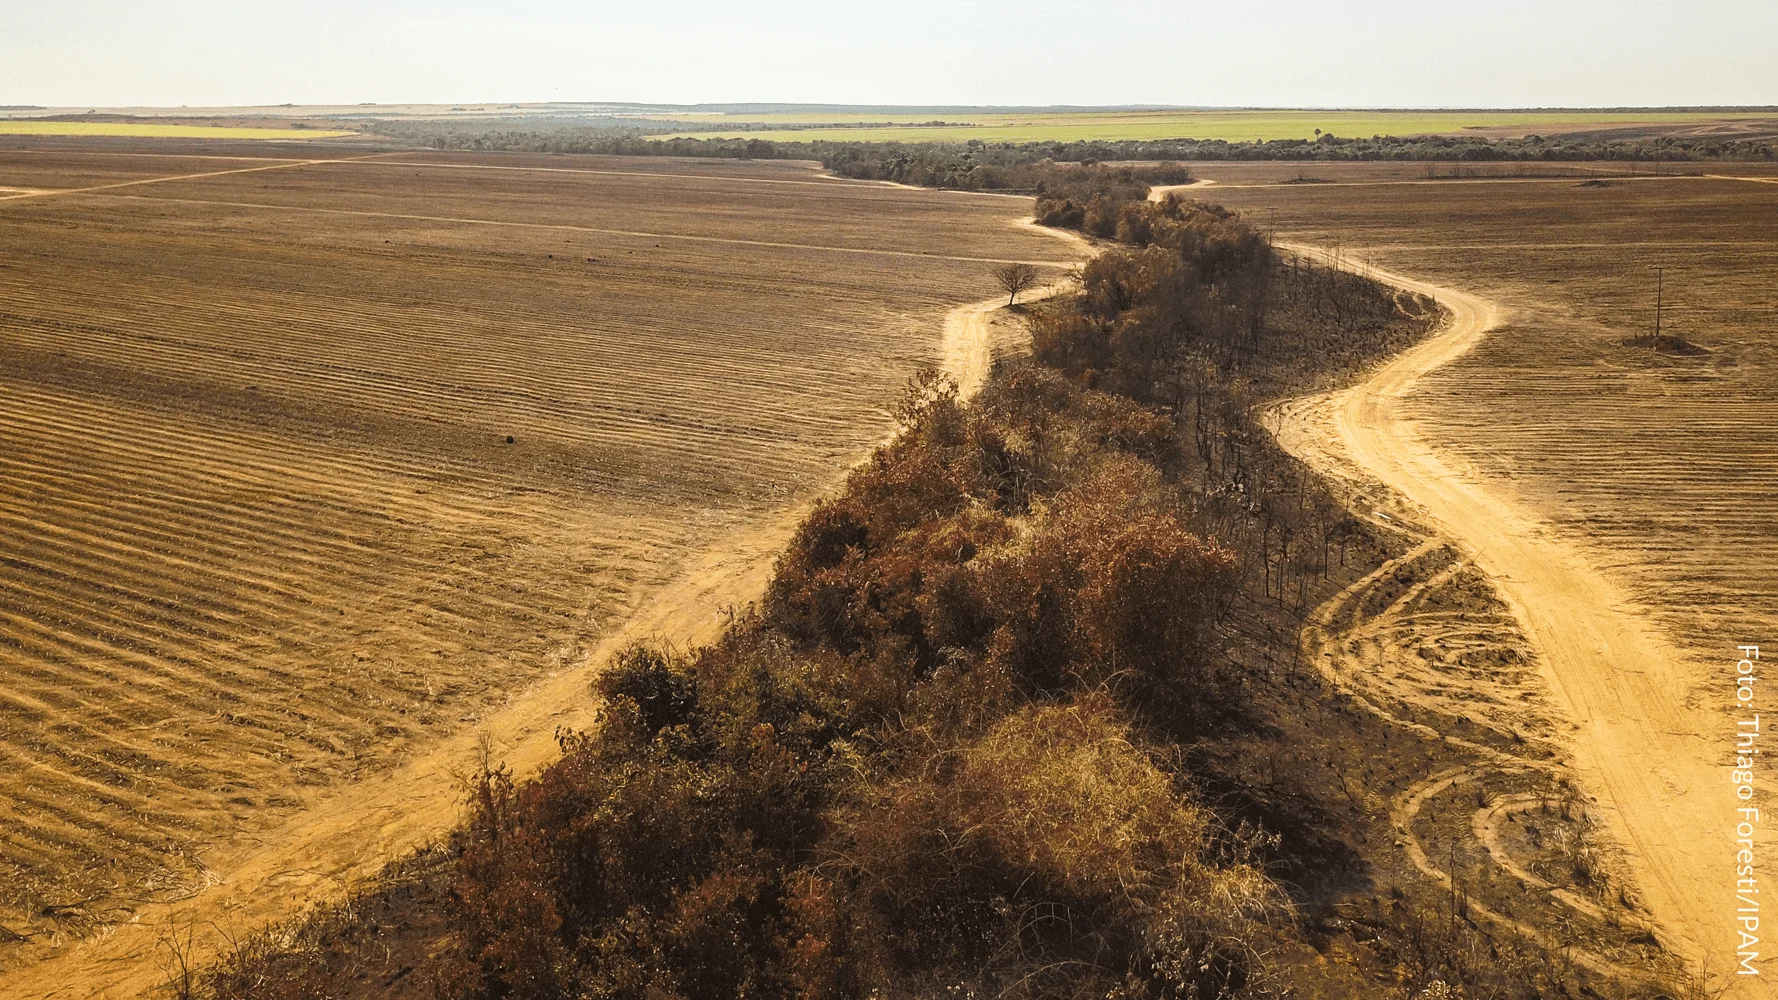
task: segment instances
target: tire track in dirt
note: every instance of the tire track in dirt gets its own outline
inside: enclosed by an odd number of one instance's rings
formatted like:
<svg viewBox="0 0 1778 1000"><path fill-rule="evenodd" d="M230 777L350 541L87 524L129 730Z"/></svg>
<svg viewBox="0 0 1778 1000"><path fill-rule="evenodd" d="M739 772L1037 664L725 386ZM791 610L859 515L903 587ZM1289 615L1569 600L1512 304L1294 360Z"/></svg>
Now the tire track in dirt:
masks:
<svg viewBox="0 0 1778 1000"><path fill-rule="evenodd" d="M1619 904L1611 913L1573 890L1537 876L1516 860L1501 836L1500 819L1533 810L1556 812L1572 823L1571 802L1559 795L1567 769L1537 740L1527 741L1518 733L1512 697L1441 705L1437 692L1451 666L1429 664L1409 650L1392 647L1391 636L1405 632L1417 641L1438 643L1441 629L1427 629L1421 606L1460 579L1467 568L1443 539L1433 535L1378 567L1323 603L1310 617L1302 633L1301 658L1318 669L1339 694L1390 725L1427 741L1442 743L1475 762L1439 770L1412 784L1387 802L1396 844L1416 870L1452 894L1453 910L1461 899L1461 912L1531 940L1600 975L1637 985L1660 984L1642 962L1621 960L1533 919L1523 919L1489 904L1473 893L1487 883L1470 878L1491 864L1523 885L1534 899L1541 896L1582 915L1595 932L1626 928L1648 932L1647 923ZM1428 848L1418 829L1427 806L1436 802L1445 814L1472 809L1466 826L1483 852L1477 859L1466 846L1461 866L1452 840L1451 864L1435 860L1446 852ZM1467 739L1401 715L1384 704L1446 723L1476 710L1488 714L1478 739ZM1491 628L1489 613L1471 608L1455 616L1468 627ZM1480 807L1448 793L1463 786L1477 786ZM1386 667L1416 675L1409 684L1400 684ZM1399 524L1373 521L1385 533L1402 533ZM1415 581L1397 592L1393 587L1405 578ZM1497 791L1528 786L1530 791Z"/></svg>
<svg viewBox="0 0 1778 1000"><path fill-rule="evenodd" d="M1374 479L1408 501L1409 516L1423 516L1464 551L1493 582L1539 654L1537 660L1556 700L1575 727L1568 741L1580 783L1595 794L1604 825L1628 851L1633 872L1664 943L1694 966L1718 975L1733 966L1728 848L1734 823L1724 769L1713 762L1717 719L1684 703L1688 687L1675 650L1656 632L1626 612L1624 594L1538 519L1489 493L1476 478L1451 467L1398 410L1421 376L1463 355L1501 321L1497 307L1478 297L1366 266L1364 272L1403 289L1435 297L1453 316L1445 330L1399 356L1351 389L1292 402L1274 410L1271 423L1281 444L1318 469L1349 479ZM1285 249L1334 265L1357 269L1336 254L1313 247L1284 245Z"/></svg>
<svg viewBox="0 0 1778 1000"><path fill-rule="evenodd" d="M90 194L143 185L182 181L334 163L344 163L387 154L368 154L360 157L287 160L266 165L195 173L134 179L120 182L76 188L28 190L24 192L0 195L0 202L16 201L72 195Z"/></svg>
<svg viewBox="0 0 1778 1000"><path fill-rule="evenodd" d="M1591 812L1573 790L1573 775L1546 733L1544 693L1515 669L1501 670L1495 657L1472 663L1466 654L1522 643L1509 609L1490 596L1494 591L1446 540L1419 523L1373 511L1368 517L1374 529L1408 547L1326 601L1311 614L1301 634L1300 659L1318 670L1339 695L1391 726L1425 741L1441 743L1469 763L1439 769L1386 800L1397 849L1418 872L1450 893L1452 911L1536 942L1563 960L1639 989L1669 987L1670 963L1646 949L1658 932L1617 879L1620 858L1587 835ZM1562 886L1531 871L1513 851L1546 851L1553 836L1555 849L1582 848L1589 866L1583 882ZM1509 845L1504 822L1515 820L1521 843ZM1503 891L1495 870L1517 884L1518 892ZM1573 856L1542 859L1559 870ZM1475 739L1452 734L1457 727L1469 731Z"/></svg>
<svg viewBox="0 0 1778 1000"><path fill-rule="evenodd" d="M1069 262L1052 260L1025 260L873 248L740 239L683 233L671 233L573 225L500 220L455 216L443 216L206 199L186 199L131 195L112 195L112 197L190 205L397 220L597 234L602 235L764 248L827 252L854 255L902 257L915 259L997 264L1024 263L1042 267L1064 266Z"/></svg>

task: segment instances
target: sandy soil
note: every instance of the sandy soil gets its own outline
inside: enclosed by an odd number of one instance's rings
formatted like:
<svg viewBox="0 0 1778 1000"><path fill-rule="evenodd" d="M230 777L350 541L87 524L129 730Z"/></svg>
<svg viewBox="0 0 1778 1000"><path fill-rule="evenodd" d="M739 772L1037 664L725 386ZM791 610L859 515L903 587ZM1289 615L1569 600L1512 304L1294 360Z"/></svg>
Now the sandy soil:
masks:
<svg viewBox="0 0 1778 1000"><path fill-rule="evenodd" d="M1002 326L999 298L953 307L1004 247L1054 248L1049 236L1010 230L1023 203L857 188L817 180L807 166L563 169L564 158L455 158L386 166L296 160L163 174L164 161L0 158L7 170L64 197L39 198L0 256L0 346L19 361L8 407L23 431L6 463L19 496L0 491L0 520L25 518L0 581L17 602L0 619L5 709L26 725L0 745L26 768L5 788L21 814L0 850L37 880L79 863L38 845L74 844L130 860L100 883L82 921L18 954L0 984L7 997L133 996L161 981L168 940L187 938L196 954L337 892L455 825L466 776L487 752L523 773L552 758L557 728L594 724L591 673L623 642L706 639L764 586L772 562L807 506L885 427L884 404L912 364L937 359L966 390L980 384ZM35 229L76 234L56 257L38 256ZM99 757L57 742L86 700L80 736ZM93 300L53 293L79 285L106 288ZM108 370L122 356L134 367L110 389ZM164 872L166 843L191 870Z"/></svg>
<svg viewBox="0 0 1778 1000"><path fill-rule="evenodd" d="M1401 498L1396 520L1425 519L1491 579L1530 639L1555 702L1574 726L1566 739L1574 768L1591 793L1607 829L1627 848L1634 874L1664 945L1719 975L1734 963L1725 930L1733 879L1723 860L1734 804L1720 760L1721 728L1717 715L1693 709L1674 694L1690 689L1675 649L1627 608L1625 595L1533 512L1491 492L1474 470L1424 439L1402 408L1421 378L1473 349L1502 319L1497 305L1480 297L1358 264L1381 280L1437 298L1454 317L1447 329L1381 368L1359 387L1281 407L1273 416L1275 431L1284 446L1327 473L1377 482ZM1345 264L1336 254L1312 247L1289 247L1297 253ZM1455 774L1435 776L1445 784L1424 790L1427 796L1465 778ZM1404 812L1418 805L1414 799L1397 805Z"/></svg>

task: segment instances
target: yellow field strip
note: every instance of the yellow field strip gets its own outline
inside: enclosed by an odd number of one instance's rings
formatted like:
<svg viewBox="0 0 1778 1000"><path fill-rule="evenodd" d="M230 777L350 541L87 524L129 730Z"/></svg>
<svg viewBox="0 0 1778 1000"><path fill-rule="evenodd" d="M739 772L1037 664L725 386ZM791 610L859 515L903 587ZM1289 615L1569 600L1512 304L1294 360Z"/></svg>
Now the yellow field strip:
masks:
<svg viewBox="0 0 1778 1000"><path fill-rule="evenodd" d="M238 155L219 153L190 153L150 150L91 150L83 148L72 150L66 147L19 147L2 150L5 155L32 155L58 157L66 157L74 153L83 158L112 157L132 157L136 158L221 160L264 162L277 161L295 161L303 158L297 157Z"/></svg>
<svg viewBox="0 0 1778 1000"><path fill-rule="evenodd" d="M687 234L637 231L583 226L398 213L197 199L162 198L138 195L102 195L100 196L169 203L331 215L555 231L578 232L639 238L670 239L704 243L908 258L994 264L1023 263L1035 266L1063 268L1073 267L1077 262L1073 260L1020 260L859 247L849 247L755 240Z"/></svg>

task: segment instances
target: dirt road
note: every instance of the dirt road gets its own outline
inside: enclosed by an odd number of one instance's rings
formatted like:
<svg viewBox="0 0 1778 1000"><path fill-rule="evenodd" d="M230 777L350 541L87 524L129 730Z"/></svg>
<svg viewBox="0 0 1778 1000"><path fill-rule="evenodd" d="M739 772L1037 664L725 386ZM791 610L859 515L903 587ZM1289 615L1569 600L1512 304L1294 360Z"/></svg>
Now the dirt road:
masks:
<svg viewBox="0 0 1778 1000"><path fill-rule="evenodd" d="M1725 975L1734 964L1733 879L1734 800L1722 754L1733 733L1725 715L1698 706L1722 704L1722 691L1694 691L1671 645L1624 609L1625 595L1569 543L1532 515L1486 489L1480 477L1428 443L1399 410L1421 376L1463 355L1501 321L1496 305L1475 296L1371 268L1365 272L1404 289L1433 296L1453 314L1445 330L1393 360L1352 389L1287 404L1274 413L1274 429L1285 448L1326 472L1350 479L1376 480L1406 500L1404 514L1426 520L1457 545L1492 579L1536 647L1540 668L1573 725L1573 768L1596 799L1599 816L1632 857L1635 877L1665 945L1701 968L1731 996L1765 996L1745 978ZM1297 253L1337 264L1335 256L1312 247L1284 246Z"/></svg>
<svg viewBox="0 0 1778 1000"><path fill-rule="evenodd" d="M647 599L632 617L575 666L516 696L504 708L385 775L342 787L250 846L203 858L212 884L185 900L142 907L129 923L113 927L47 961L16 970L0 970L0 994L11 1000L138 997L165 984L170 941L179 940L198 963L215 956L228 940L296 914L376 875L385 864L436 840L457 824L466 788L485 746L519 776L533 774L559 754L555 733L561 728L582 730L595 725L598 706L590 694L590 682L612 653L634 640L664 640L682 648L715 638L730 611L757 599L768 583L773 561L810 508L805 502L759 520L684 561L670 582ZM998 297L957 307L948 314L937 350L941 368L967 397L981 387L992 361L990 318L1006 301ZM1077 252L1086 244L1075 235L1045 229ZM1055 292L1060 285L1025 294L1027 302ZM820 492L831 492L845 476L841 468Z"/></svg>

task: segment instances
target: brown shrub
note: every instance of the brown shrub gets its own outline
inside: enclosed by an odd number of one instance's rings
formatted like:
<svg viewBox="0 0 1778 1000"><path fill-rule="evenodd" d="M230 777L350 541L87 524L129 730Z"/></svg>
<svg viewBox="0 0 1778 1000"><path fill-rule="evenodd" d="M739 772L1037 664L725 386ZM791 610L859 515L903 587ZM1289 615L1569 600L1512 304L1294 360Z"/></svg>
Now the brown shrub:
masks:
<svg viewBox="0 0 1778 1000"><path fill-rule="evenodd" d="M1186 531L1177 520L1167 515L1148 515L1079 541L1082 565L1078 617L1087 634L1087 646L1103 671L1138 670L1160 680L1201 680L1215 628L1238 584L1235 555Z"/></svg>
<svg viewBox="0 0 1778 1000"><path fill-rule="evenodd" d="M1166 992L1162 995L1217 996L1244 960L1241 940L1282 903L1270 883L1252 866L1217 864L1214 817L1191 799L1137 746L1111 700L1090 695L1074 704L1027 707L1010 715L979 737L935 750L922 770L871 784L834 813L833 855L825 866L853 884L858 908L877 915L892 950L966 968L971 979L1012 979L1038 965L1074 961L1097 969L1107 984L1135 977L1155 982L1182 969L1197 977L1214 967L1221 982L1203 993Z"/></svg>
<svg viewBox="0 0 1778 1000"><path fill-rule="evenodd" d="M614 658L612 664L596 683L596 688L608 705L617 705L624 716L632 715L650 738L664 728L690 725L697 709L697 693L695 685L689 677L672 667L667 656L660 651L642 644L634 644L619 652Z"/></svg>
<svg viewBox="0 0 1778 1000"><path fill-rule="evenodd" d="M1029 320L1033 357L1041 364L1073 376L1108 367L1111 358L1109 324L1083 313L1071 302L1061 304L1047 305L1037 310Z"/></svg>
<svg viewBox="0 0 1778 1000"><path fill-rule="evenodd" d="M1018 690L1032 696L1063 690L1071 681L1073 668L1080 658L1080 645L1074 615L1073 589L1078 583L1077 568L1065 552L1053 545L1037 545L996 559L982 574L983 599L992 610L996 624L985 656L992 669L1001 671Z"/></svg>

